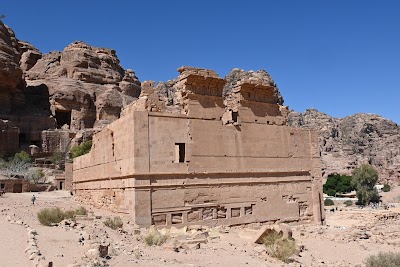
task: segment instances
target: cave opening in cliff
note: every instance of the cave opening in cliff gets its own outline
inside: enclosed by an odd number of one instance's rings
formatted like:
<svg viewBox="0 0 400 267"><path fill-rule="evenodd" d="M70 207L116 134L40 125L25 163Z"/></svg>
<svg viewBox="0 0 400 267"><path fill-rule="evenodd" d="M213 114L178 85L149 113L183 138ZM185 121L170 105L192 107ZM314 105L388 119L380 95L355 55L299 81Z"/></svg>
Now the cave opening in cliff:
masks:
<svg viewBox="0 0 400 267"><path fill-rule="evenodd" d="M66 124L67 124L69 128L71 124L71 111L56 110L55 113L55 115L57 123L57 128L60 128Z"/></svg>

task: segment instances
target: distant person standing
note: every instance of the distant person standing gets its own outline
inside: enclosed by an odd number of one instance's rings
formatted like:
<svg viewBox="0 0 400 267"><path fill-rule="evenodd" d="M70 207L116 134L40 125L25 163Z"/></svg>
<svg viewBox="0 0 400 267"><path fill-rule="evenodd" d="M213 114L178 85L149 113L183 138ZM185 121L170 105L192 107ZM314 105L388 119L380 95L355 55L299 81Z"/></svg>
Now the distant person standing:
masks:
<svg viewBox="0 0 400 267"><path fill-rule="evenodd" d="M31 199L32 203L33 206L35 203L36 198L34 194Z"/></svg>

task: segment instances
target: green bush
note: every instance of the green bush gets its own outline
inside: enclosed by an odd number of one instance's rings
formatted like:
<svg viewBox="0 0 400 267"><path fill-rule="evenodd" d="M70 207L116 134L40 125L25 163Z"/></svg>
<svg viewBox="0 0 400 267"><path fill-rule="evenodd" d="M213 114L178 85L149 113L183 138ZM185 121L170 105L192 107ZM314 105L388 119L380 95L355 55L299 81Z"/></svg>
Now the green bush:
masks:
<svg viewBox="0 0 400 267"><path fill-rule="evenodd" d="M388 192L392 189L391 188L389 184L384 184L384 185L382 189L383 192Z"/></svg>
<svg viewBox="0 0 400 267"><path fill-rule="evenodd" d="M165 243L168 238L168 236L162 234L153 226L151 227L150 228L148 234L143 237L144 242L149 246L153 246L154 245L159 246Z"/></svg>
<svg viewBox="0 0 400 267"><path fill-rule="evenodd" d="M336 174L332 174L330 175L329 175L326 182L323 186L323 192L328 195L331 196L335 196L337 192L338 193L348 193L355 189L354 188L351 183L352 179L352 177L351 176Z"/></svg>
<svg viewBox="0 0 400 267"><path fill-rule="evenodd" d="M64 213L60 208L56 207L57 208L47 208L40 210L37 214L38 219L41 224L47 226L49 226L54 223L60 223L64 218Z"/></svg>
<svg viewBox="0 0 400 267"><path fill-rule="evenodd" d="M15 154L14 156L14 160L19 160L23 162L27 163L31 162L31 159L28 153L24 151L22 151L20 152Z"/></svg>
<svg viewBox="0 0 400 267"><path fill-rule="evenodd" d="M400 266L400 254L399 252L395 253L391 252L380 252L376 255L372 255L367 258L364 262L366 265L366 267L396 267Z"/></svg>
<svg viewBox="0 0 400 267"><path fill-rule="evenodd" d="M290 257L296 253L297 252L297 248L295 240L291 240L284 238L281 237L283 236L275 231L273 231L262 240L264 241L262 241L266 248L267 253L271 256L276 258L286 263L288 263L290 259Z"/></svg>
<svg viewBox="0 0 400 267"><path fill-rule="evenodd" d="M324 205L326 206L330 206L334 205L334 203L332 199L328 198L324 200Z"/></svg>
<svg viewBox="0 0 400 267"><path fill-rule="evenodd" d="M348 206L352 206L353 204L354 203L350 200L346 200L345 202L344 200L344 205L348 207Z"/></svg>
<svg viewBox="0 0 400 267"><path fill-rule="evenodd" d="M84 142L79 145L75 146L71 149L72 157L73 158L75 158L88 153L91 149L92 145L92 141L90 140L85 142Z"/></svg>
<svg viewBox="0 0 400 267"><path fill-rule="evenodd" d="M110 228L114 230L119 229L117 228L122 228L123 224L122 219L119 217L117 216L112 219L109 217L104 221L104 225L105 225Z"/></svg>
<svg viewBox="0 0 400 267"><path fill-rule="evenodd" d="M64 159L65 161L65 155L61 152L55 152L51 155L50 160L51 160L53 164L58 165L63 162Z"/></svg>

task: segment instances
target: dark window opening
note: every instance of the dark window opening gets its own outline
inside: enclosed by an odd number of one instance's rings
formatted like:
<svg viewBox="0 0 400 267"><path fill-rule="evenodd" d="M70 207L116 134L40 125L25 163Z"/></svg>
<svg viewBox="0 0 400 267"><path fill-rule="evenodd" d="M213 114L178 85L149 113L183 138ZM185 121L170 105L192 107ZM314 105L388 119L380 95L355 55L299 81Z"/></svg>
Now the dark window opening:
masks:
<svg viewBox="0 0 400 267"><path fill-rule="evenodd" d="M0 184L0 189L4 189L5 188L5 184L3 183Z"/></svg>
<svg viewBox="0 0 400 267"><path fill-rule="evenodd" d="M185 143L175 143L176 162L185 162Z"/></svg>
<svg viewBox="0 0 400 267"><path fill-rule="evenodd" d="M233 122L238 122L238 112L236 112L232 111L232 118Z"/></svg>
<svg viewBox="0 0 400 267"><path fill-rule="evenodd" d="M27 143L28 139L27 141L27 137L26 133L20 133L19 136L19 143Z"/></svg>
<svg viewBox="0 0 400 267"><path fill-rule="evenodd" d="M63 125L67 124L69 127L71 124L71 111L61 111L57 110L59 111L55 111L55 115L57 123L57 128L61 128Z"/></svg>
<svg viewBox="0 0 400 267"><path fill-rule="evenodd" d="M42 142L40 141L32 141L32 139L30 143L33 145L37 145L35 146L41 147Z"/></svg>

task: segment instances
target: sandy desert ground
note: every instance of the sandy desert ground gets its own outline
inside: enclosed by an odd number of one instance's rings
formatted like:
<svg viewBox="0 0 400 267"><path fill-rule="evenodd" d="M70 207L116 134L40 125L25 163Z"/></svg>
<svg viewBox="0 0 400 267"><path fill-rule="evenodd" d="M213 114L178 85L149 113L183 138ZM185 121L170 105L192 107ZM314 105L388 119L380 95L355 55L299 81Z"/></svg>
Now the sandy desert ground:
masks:
<svg viewBox="0 0 400 267"><path fill-rule="evenodd" d="M213 266L362 266L365 258L380 251L391 251L400 252L400 208L392 207L388 210L367 208L361 209L355 207L343 208L338 204L338 210L333 213L327 212L327 225L302 225L292 226L293 236L303 249L288 265L267 256L263 246L251 244L250 240L254 237L261 225L233 227L222 227L214 229L188 229L185 233L178 229L172 229L169 234L170 238L166 245L148 247L140 238L148 230L136 228L129 224L129 216L119 214L123 219L124 224L122 230L113 230L102 224L106 217L117 215L107 211L101 210L75 202L71 196L65 191L35 193L37 200L34 206L30 201L32 193L6 194L0 198L0 226L1 232L0 255L0 267L24 266L48 266L49 261L55 266L186 266L190 267ZM56 226L48 227L40 225L35 213L46 207L59 207L64 210L77 208L82 205L90 212L89 216L80 218L74 223L67 225L63 222ZM188 246L177 250L170 245L172 241L182 239L206 240L207 242ZM396 189L382 196L385 201L394 201L400 194L400 190ZM107 259L99 258L97 253L99 245L109 246ZM40 256L30 257L32 246L40 252Z"/></svg>

